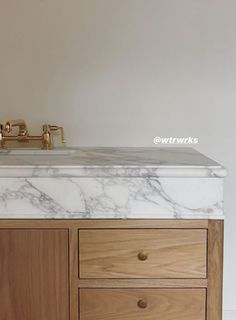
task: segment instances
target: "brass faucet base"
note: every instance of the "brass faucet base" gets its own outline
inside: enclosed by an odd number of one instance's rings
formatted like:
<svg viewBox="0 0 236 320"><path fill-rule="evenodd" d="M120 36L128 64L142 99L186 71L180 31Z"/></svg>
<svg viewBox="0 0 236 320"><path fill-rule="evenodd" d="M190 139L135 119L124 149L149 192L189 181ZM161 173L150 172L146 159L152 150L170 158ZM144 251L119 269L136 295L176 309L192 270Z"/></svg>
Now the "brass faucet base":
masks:
<svg viewBox="0 0 236 320"><path fill-rule="evenodd" d="M27 126L24 120L20 119L19 120L15 120L9 121L6 122L5 126L1 125L0 126L0 149L7 149L6 146L6 142L10 142L12 141L20 143L27 143L35 141L38 141L42 143L41 149L48 150L50 150L54 148L53 134L55 132L60 132L62 145L63 144L65 144L64 131L63 127L52 125L45 124L42 128L42 135L37 136L33 136L29 135L28 131ZM18 127L19 129L18 135L12 135L10 134L12 131L14 127ZM7 134L4 133L6 132Z"/></svg>

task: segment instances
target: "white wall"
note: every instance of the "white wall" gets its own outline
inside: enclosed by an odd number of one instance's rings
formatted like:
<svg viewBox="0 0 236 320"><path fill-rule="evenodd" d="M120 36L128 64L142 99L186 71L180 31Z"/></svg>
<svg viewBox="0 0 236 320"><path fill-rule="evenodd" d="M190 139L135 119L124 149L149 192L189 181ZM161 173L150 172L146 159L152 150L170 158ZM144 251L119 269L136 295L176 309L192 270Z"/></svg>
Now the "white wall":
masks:
<svg viewBox="0 0 236 320"><path fill-rule="evenodd" d="M63 124L66 130L68 140L71 145L152 146L153 136L196 136L201 140L197 148L228 167L229 173L225 186L225 207L227 215L225 235L225 309L236 310L235 290L236 284L236 235L235 231L236 223L235 183L236 179L236 154L235 150L236 136L235 124L236 118L236 0L22 0L0 0L0 111L1 123L7 119L21 116L26 119L31 126L33 132L39 132L41 124L46 121Z"/></svg>

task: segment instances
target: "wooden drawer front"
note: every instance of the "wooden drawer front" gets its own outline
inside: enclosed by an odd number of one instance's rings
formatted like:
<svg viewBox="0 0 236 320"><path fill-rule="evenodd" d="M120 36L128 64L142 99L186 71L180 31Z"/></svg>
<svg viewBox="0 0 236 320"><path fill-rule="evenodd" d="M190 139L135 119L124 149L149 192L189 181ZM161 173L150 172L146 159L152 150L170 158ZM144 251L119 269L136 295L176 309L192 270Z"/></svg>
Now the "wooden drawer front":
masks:
<svg viewBox="0 0 236 320"><path fill-rule="evenodd" d="M79 262L80 278L206 278L206 260L207 232L203 229L190 230L178 229L158 229L152 230L143 229L139 230L81 230L79 233Z"/></svg>
<svg viewBox="0 0 236 320"><path fill-rule="evenodd" d="M80 320L158 320L205 320L205 289L80 289Z"/></svg>

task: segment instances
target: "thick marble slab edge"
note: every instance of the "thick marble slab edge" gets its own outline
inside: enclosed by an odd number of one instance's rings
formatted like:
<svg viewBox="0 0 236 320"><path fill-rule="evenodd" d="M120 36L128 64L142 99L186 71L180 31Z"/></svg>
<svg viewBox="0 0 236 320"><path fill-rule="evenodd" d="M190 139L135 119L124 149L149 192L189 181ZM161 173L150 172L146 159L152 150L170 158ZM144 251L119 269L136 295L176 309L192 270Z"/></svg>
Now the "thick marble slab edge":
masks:
<svg viewBox="0 0 236 320"><path fill-rule="evenodd" d="M15 166L15 167L0 166L0 177L6 177L4 178L13 177L95 177L93 176L100 177L215 177L222 178L226 176L226 171L223 167L215 168L208 168L188 167L184 168L180 167L172 167L171 170L167 167L156 168L154 167L137 167L133 166L125 167L124 166L120 167L116 166L117 167L97 167L93 166L85 167L64 167L48 166L50 167L40 166L30 167L24 166L23 168Z"/></svg>
<svg viewBox="0 0 236 320"><path fill-rule="evenodd" d="M73 152L65 156L38 155L10 155L6 152L0 155L0 219L124 219L142 218L186 219L224 219L223 202L223 179L227 172L221 165L190 148L78 148Z"/></svg>
<svg viewBox="0 0 236 320"><path fill-rule="evenodd" d="M111 219L143 218L147 219L151 218L180 219L223 219L223 181L219 178L138 178L127 178L123 177L109 178L18 178L0 179L0 218L29 218L60 219L64 218Z"/></svg>
<svg viewBox="0 0 236 320"><path fill-rule="evenodd" d="M74 152L68 155L55 156L34 154L30 155L11 155L6 152L0 154L0 177L91 177L98 176L103 177L122 176L126 177L130 176L151 177L185 177L224 177L227 171L219 164L191 148L109 148L111 147L93 148L85 147L81 148L72 149Z"/></svg>

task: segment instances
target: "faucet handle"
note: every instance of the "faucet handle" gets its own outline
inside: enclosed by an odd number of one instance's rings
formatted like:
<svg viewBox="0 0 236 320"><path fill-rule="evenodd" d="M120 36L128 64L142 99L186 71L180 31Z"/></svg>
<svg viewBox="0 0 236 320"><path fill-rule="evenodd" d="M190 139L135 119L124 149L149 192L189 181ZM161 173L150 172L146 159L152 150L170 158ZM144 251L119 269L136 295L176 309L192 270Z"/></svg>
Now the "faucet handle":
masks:
<svg viewBox="0 0 236 320"><path fill-rule="evenodd" d="M66 143L64 131L64 128L56 125L49 125L49 130L52 132L60 131L61 141L62 144L65 144Z"/></svg>
<svg viewBox="0 0 236 320"><path fill-rule="evenodd" d="M28 135L28 131L26 123L23 119L19 119L15 120L11 120L6 122L4 129L5 132L10 133L12 131L13 127L17 127L19 128L19 132L18 135L21 136L26 136Z"/></svg>
<svg viewBox="0 0 236 320"><path fill-rule="evenodd" d="M43 127L43 133L42 137L43 149L53 149L54 145L53 138L53 134L51 133L55 132L60 131L61 139L61 143L64 144L65 144L65 140L64 131L63 127L62 127L55 125L44 124Z"/></svg>
<svg viewBox="0 0 236 320"><path fill-rule="evenodd" d="M4 129L4 125L0 124L0 149L3 149L5 144L3 135Z"/></svg>

